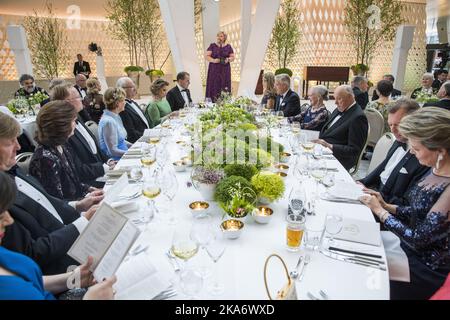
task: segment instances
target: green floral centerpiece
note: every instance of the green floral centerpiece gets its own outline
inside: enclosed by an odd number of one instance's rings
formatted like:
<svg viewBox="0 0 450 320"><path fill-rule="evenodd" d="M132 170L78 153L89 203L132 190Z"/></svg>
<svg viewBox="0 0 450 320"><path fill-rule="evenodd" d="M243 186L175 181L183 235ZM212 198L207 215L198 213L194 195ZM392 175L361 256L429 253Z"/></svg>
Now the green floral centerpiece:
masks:
<svg viewBox="0 0 450 320"><path fill-rule="evenodd" d="M267 204L276 200L277 200L283 196L285 190L285 186L282 178L279 176L271 172L262 172L253 176L251 180L251 184L256 191L258 195L260 202L264 204Z"/></svg>
<svg viewBox="0 0 450 320"><path fill-rule="evenodd" d="M235 176L239 176L244 178L250 181L253 176L258 173L258 169L254 165L244 164L231 164L225 166L224 171L227 177Z"/></svg>
<svg viewBox="0 0 450 320"><path fill-rule="evenodd" d="M217 186L215 194L215 199L221 207L230 217L237 218L243 218L253 211L257 197L256 193L251 184L247 179L237 176L232 176L222 180Z"/></svg>
<svg viewBox="0 0 450 320"><path fill-rule="evenodd" d="M430 93L422 91L420 92L418 92L415 99L418 103L423 103L423 104L431 102L436 102L440 100L434 93Z"/></svg>
<svg viewBox="0 0 450 320"><path fill-rule="evenodd" d="M25 92L22 87L18 92L16 97L7 103L7 108L14 114L26 115L29 112L36 114L39 110L41 103L50 98L44 91L39 91L26 96Z"/></svg>
<svg viewBox="0 0 450 320"><path fill-rule="evenodd" d="M223 169L212 166L196 166L192 171L191 175L191 179L192 183L196 189L200 192L205 199L209 201L214 199L214 194L216 189L216 185L223 179L224 174Z"/></svg>

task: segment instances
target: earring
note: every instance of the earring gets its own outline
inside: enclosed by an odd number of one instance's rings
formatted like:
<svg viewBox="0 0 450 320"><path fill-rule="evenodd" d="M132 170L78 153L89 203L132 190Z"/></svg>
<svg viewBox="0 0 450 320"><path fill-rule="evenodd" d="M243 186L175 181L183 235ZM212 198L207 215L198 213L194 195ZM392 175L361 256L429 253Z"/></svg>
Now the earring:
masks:
<svg viewBox="0 0 450 320"><path fill-rule="evenodd" d="M439 170L439 165L440 163L443 159L443 155L441 154L439 154L437 160L436 165L436 169Z"/></svg>

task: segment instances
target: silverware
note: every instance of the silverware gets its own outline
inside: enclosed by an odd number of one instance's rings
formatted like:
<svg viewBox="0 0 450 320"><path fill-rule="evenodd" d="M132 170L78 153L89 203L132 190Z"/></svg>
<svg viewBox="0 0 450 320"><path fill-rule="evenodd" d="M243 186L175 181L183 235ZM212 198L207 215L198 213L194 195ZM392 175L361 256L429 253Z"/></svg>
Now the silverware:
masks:
<svg viewBox="0 0 450 320"><path fill-rule="evenodd" d="M329 247L328 250L333 251L335 251L343 253L351 254L355 255L364 256L372 258L382 259L382 256L380 255L371 254L363 252L353 251L351 250L334 247Z"/></svg>
<svg viewBox="0 0 450 320"><path fill-rule="evenodd" d="M306 254L304 258L304 261L302 269L300 273L301 275L299 279L297 280L300 281L303 279L307 265L308 265L311 259L309 254Z"/></svg>
<svg viewBox="0 0 450 320"><path fill-rule="evenodd" d="M290 277L293 279L297 279L298 275L299 275L298 270L297 272L299 266L303 259L303 257L301 254L300 256L294 270L290 272Z"/></svg>
<svg viewBox="0 0 450 320"><path fill-rule="evenodd" d="M363 205L359 200L355 200L340 198L331 198L321 197L321 199L329 202L342 203L352 204Z"/></svg>
<svg viewBox="0 0 450 320"><path fill-rule="evenodd" d="M351 258L341 255L322 249L320 252L324 255L330 258L341 261L360 265L368 267L370 267L384 271L386 271L386 267L380 265L379 263L375 262L368 261L360 258Z"/></svg>
<svg viewBox="0 0 450 320"><path fill-rule="evenodd" d="M320 300L320 299L314 296L311 292L307 292L307 297L311 300Z"/></svg>
<svg viewBox="0 0 450 320"><path fill-rule="evenodd" d="M384 260L372 258L370 257L361 256L353 254L342 253L333 251L331 251L328 249L321 249L324 251L341 257L350 259L355 260L360 260L361 262L374 263L378 264L383 265L385 264Z"/></svg>
<svg viewBox="0 0 450 320"><path fill-rule="evenodd" d="M175 290L170 287L169 288L169 289L163 291L151 299L154 300L167 300L167 299L177 295L177 294L176 290Z"/></svg>
<svg viewBox="0 0 450 320"><path fill-rule="evenodd" d="M320 290L319 293L322 297L324 300L329 300L329 296L322 290Z"/></svg>

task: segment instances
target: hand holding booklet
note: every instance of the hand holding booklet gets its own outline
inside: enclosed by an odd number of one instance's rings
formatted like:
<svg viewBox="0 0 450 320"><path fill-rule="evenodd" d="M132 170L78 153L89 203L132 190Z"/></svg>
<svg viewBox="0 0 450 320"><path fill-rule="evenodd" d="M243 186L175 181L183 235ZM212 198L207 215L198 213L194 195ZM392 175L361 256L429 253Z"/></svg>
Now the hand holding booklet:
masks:
<svg viewBox="0 0 450 320"><path fill-rule="evenodd" d="M85 263L90 255L94 258L90 271L92 271L95 279L99 282L114 275L130 249L140 234L140 230L126 217L121 214L104 201L87 226L69 250L68 255L80 263Z"/></svg>

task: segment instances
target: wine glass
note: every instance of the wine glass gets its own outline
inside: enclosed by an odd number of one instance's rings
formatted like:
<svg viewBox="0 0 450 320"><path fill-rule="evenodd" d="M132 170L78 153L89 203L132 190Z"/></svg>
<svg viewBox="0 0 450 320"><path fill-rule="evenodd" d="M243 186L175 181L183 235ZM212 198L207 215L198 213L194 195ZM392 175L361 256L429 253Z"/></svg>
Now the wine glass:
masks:
<svg viewBox="0 0 450 320"><path fill-rule="evenodd" d="M206 215L206 216L199 217L195 219L191 230L191 238L199 244L200 248L206 251L206 247L214 238L214 234L212 230L211 216ZM200 274L205 278L209 276L209 269L204 265L199 267Z"/></svg>
<svg viewBox="0 0 450 320"><path fill-rule="evenodd" d="M154 200L157 197L161 194L161 187L160 182L157 178L154 171L153 175L149 175L144 178L144 181L142 187L142 193L145 197L149 199L147 202L148 210L149 208L149 216L152 218L157 211Z"/></svg>
<svg viewBox="0 0 450 320"><path fill-rule="evenodd" d="M212 107L212 99L207 97L206 99L205 97L205 105L208 107Z"/></svg>
<svg viewBox="0 0 450 320"><path fill-rule="evenodd" d="M326 188L326 195L329 195L329 189L335 185L335 174L333 173L329 173L323 178L322 183Z"/></svg>
<svg viewBox="0 0 450 320"><path fill-rule="evenodd" d="M177 220L174 214L174 212L170 205L172 201L175 197L177 193L178 189L178 181L173 168L167 166L161 169L157 175L158 180L159 179L162 191L162 193L166 199L165 205L163 211L167 212L168 224L171 225L177 225Z"/></svg>
<svg viewBox="0 0 450 320"><path fill-rule="evenodd" d="M138 182L142 182L143 175L142 168L138 166L137 167L133 167L130 172L130 178L135 181Z"/></svg>
<svg viewBox="0 0 450 320"><path fill-rule="evenodd" d="M289 203L288 212L289 214L302 215L304 214L304 208L306 201L306 194L304 189L301 184L299 186L295 187L293 187L290 193L289 198ZM289 210L291 211L293 212L289 212Z"/></svg>
<svg viewBox="0 0 450 320"><path fill-rule="evenodd" d="M225 240L222 232L216 230L214 239L206 246L206 250L208 254L214 263L215 269L215 275L214 280L212 285L209 289L209 292L213 295L221 295L224 291L224 285L221 283L220 278L218 263L219 260L223 255L226 249Z"/></svg>
<svg viewBox="0 0 450 320"><path fill-rule="evenodd" d="M335 213L337 214L328 214L326 217L326 231L330 236L328 242L329 247L334 245L334 236L339 233L340 233L343 227L343 218L341 214Z"/></svg>
<svg viewBox="0 0 450 320"><path fill-rule="evenodd" d="M186 228L186 226L184 226L176 229L173 236L171 250L172 254L183 261L183 270L186 270L187 261L197 254L199 247L198 243L191 238L190 233L190 228Z"/></svg>
<svg viewBox="0 0 450 320"><path fill-rule="evenodd" d="M155 148L150 146L151 145L145 144L148 146L144 147L144 145L141 150L142 150L142 154L141 163L144 167L149 168L156 162L156 155Z"/></svg>
<svg viewBox="0 0 450 320"><path fill-rule="evenodd" d="M319 184L326 175L327 173L327 164L325 160L321 159L320 160L314 161L311 164L311 176L315 179L316 183L316 200L319 196Z"/></svg>
<svg viewBox="0 0 450 320"><path fill-rule="evenodd" d="M185 293L189 300L194 300L198 299L197 295L201 290L203 287L203 278L199 272L195 270L192 269L188 269L180 273L180 283L182 291Z"/></svg>

